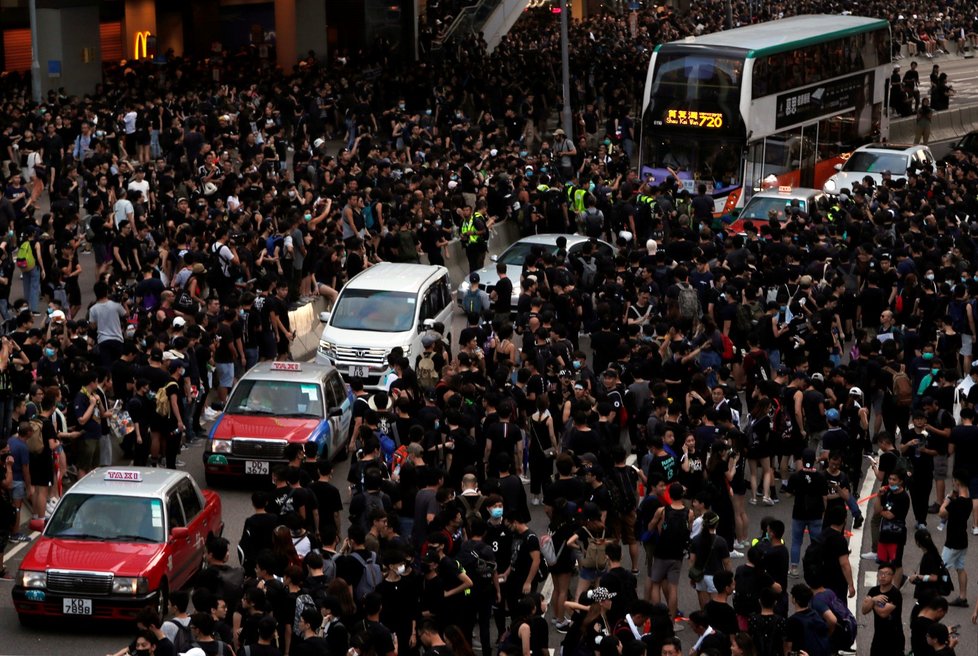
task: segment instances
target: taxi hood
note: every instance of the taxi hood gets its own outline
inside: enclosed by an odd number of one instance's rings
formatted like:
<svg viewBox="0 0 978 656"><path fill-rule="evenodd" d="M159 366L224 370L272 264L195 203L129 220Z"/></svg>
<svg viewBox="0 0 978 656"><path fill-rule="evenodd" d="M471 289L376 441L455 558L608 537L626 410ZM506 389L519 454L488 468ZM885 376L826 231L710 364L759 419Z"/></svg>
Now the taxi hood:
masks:
<svg viewBox="0 0 978 656"><path fill-rule="evenodd" d="M117 576L140 576L146 573L164 553L165 543L136 543L108 542L92 540L75 540L68 538L50 538L42 535L24 559L22 565L24 569L43 571L47 569L62 569L99 572L110 572Z"/></svg>
<svg viewBox="0 0 978 656"><path fill-rule="evenodd" d="M240 437L270 440L286 440L290 442L307 442L322 420L314 418L290 418L269 416L225 414L220 417L213 430L212 438L226 440Z"/></svg>

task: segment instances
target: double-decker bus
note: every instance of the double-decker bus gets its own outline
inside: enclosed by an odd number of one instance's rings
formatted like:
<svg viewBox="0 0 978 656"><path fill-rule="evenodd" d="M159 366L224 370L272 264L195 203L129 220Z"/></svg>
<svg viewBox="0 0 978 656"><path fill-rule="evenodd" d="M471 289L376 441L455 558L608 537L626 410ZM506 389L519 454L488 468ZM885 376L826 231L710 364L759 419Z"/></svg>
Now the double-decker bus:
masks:
<svg viewBox="0 0 978 656"><path fill-rule="evenodd" d="M644 92L639 172L657 184L674 172L685 187L694 192L702 182L714 198L717 213L741 206L756 189L784 186L821 188L836 166L856 146L888 136L885 107L891 54L890 26L885 20L845 15L808 15L788 18L658 45L651 58Z"/></svg>

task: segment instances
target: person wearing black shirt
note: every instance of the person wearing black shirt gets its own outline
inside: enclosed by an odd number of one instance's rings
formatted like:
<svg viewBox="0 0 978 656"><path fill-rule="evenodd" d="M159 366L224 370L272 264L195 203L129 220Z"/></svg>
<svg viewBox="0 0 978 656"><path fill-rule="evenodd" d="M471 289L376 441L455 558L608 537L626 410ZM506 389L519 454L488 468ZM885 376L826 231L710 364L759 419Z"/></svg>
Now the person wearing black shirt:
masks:
<svg viewBox="0 0 978 656"><path fill-rule="evenodd" d="M293 640L290 650L290 656L329 656L329 646L326 639L318 635L323 619L319 609L312 607L306 607L301 612L298 623L298 627L302 640Z"/></svg>
<svg viewBox="0 0 978 656"><path fill-rule="evenodd" d="M271 333L271 342L275 343L277 356L283 356L288 353L291 342L295 337L295 332L291 329L286 301L289 292L287 280L282 279L276 286L273 294L266 298L261 309L263 315Z"/></svg>
<svg viewBox="0 0 978 656"><path fill-rule="evenodd" d="M724 570L713 577L713 581L716 591L703 609L707 616L710 627L729 636L735 635L739 629L737 614L733 608L727 603L727 598L733 592L734 576L732 572Z"/></svg>
<svg viewBox="0 0 978 656"><path fill-rule="evenodd" d="M792 572L796 572L798 563L800 562L802 542L807 527L810 540L818 540L821 533L827 487L824 474L816 470L816 455L814 449L805 449L801 457L802 468L790 476L787 485L788 492L794 495L792 514L792 531L790 552Z"/></svg>
<svg viewBox="0 0 978 656"><path fill-rule="evenodd" d="M268 503L268 493L260 490L252 494L251 502L255 513L245 520L242 536L238 544L239 553L243 554L242 563L247 574L253 573L258 554L267 549L271 549L273 545L273 531L280 523L279 515L266 512L266 507Z"/></svg>
<svg viewBox="0 0 978 656"><path fill-rule="evenodd" d="M507 275L507 265L502 262L497 262L496 267L498 279L494 289L490 295L493 302L492 306L496 321L507 324L510 320L511 302L513 291L513 282Z"/></svg>
<svg viewBox="0 0 978 656"><path fill-rule="evenodd" d="M950 495L943 500L939 510L940 519L946 523L945 541L941 557L948 570L957 570L958 582L958 596L950 605L966 607L968 578L965 561L968 545L967 524L973 509L973 501L970 495L966 472L956 472L954 480L955 488Z"/></svg>
<svg viewBox="0 0 978 656"><path fill-rule="evenodd" d="M880 565L877 574L878 585L870 588L861 605L861 613L865 615L873 611L874 616L874 633L869 656L891 656L905 653L905 637L902 622L902 596L899 589L893 584L894 570L892 565L885 563Z"/></svg>
<svg viewBox="0 0 978 656"><path fill-rule="evenodd" d="M910 620L910 634L911 652L916 656L935 656L936 651L929 643L927 639L928 632L932 626L939 625L944 619L948 610L947 600L941 596L933 596L930 601L925 603L916 616Z"/></svg>

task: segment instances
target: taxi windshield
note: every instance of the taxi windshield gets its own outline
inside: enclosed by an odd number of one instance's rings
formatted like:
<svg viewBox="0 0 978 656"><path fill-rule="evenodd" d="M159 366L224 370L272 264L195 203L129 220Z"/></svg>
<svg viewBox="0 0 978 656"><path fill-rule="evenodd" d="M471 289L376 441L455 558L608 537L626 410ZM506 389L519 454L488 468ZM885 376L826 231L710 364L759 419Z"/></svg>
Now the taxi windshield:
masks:
<svg viewBox="0 0 978 656"><path fill-rule="evenodd" d="M786 221L786 211L792 199L785 197L770 197L754 196L741 213L739 219L753 219L765 221L769 218L769 210L775 210L779 221ZM802 212L807 212L807 200L803 199L799 199L799 207Z"/></svg>
<svg viewBox="0 0 978 656"><path fill-rule="evenodd" d="M378 332L404 332L413 328L416 312L417 295L412 293L359 289L346 289L341 295L333 311L330 325L335 328L350 330Z"/></svg>
<svg viewBox="0 0 978 656"><path fill-rule="evenodd" d="M162 501L154 498L116 495L75 493L66 495L58 505L45 530L45 536L52 538L130 542L161 543L165 537Z"/></svg>
<svg viewBox="0 0 978 656"><path fill-rule="evenodd" d="M303 383L291 381L255 380L242 380L236 388L229 401L225 412L233 414L256 415L269 415L281 417L297 417L322 418L324 414L320 385L313 383Z"/></svg>

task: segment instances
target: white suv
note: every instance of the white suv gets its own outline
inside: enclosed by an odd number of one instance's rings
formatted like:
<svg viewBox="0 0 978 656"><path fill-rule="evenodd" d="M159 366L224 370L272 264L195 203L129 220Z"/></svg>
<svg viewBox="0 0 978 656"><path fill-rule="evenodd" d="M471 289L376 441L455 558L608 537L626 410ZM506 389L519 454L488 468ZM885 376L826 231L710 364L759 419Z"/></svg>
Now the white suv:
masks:
<svg viewBox="0 0 978 656"><path fill-rule="evenodd" d="M926 165L934 166L936 161L930 149L923 145L900 145L875 143L862 146L852 152L845 162L836 166L837 172L826 181L823 187L824 192L830 194L838 194L842 189L849 188L867 176L871 177L876 185L882 184L883 172L889 172L894 180L906 178L908 168L921 168Z"/></svg>

